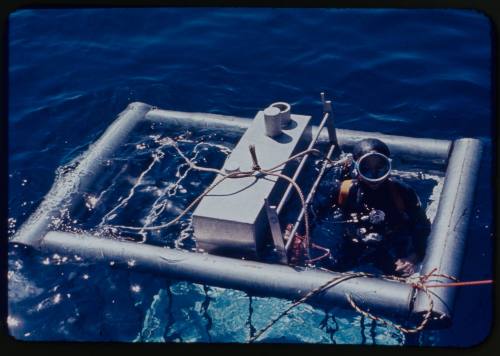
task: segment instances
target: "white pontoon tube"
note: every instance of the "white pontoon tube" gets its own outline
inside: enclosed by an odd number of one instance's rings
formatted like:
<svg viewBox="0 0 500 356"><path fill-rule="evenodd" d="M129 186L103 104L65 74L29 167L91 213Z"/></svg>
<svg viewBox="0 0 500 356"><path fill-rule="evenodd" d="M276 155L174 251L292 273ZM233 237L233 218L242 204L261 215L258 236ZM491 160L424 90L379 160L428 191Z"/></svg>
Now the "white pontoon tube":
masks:
<svg viewBox="0 0 500 356"><path fill-rule="evenodd" d="M417 138L393 135L388 135L376 132L359 131L336 128L337 137L341 149L345 151L350 151L355 144L359 141L366 138L378 138L388 145L393 156L409 162L426 162L426 165L432 164L443 167L446 164L452 143L450 140L446 140L426 138ZM146 119L156 122L160 122L166 125L167 127L172 126L189 127L198 129L221 130L242 134L250 125L252 120L245 118L213 114L197 113L190 113L157 109L148 112L145 116ZM329 139L327 130L323 130L320 134L318 142L327 142ZM312 136L316 135L317 126L312 126Z"/></svg>
<svg viewBox="0 0 500 356"><path fill-rule="evenodd" d="M337 273L256 262L115 240L110 238L50 231L50 222L61 214L58 208L63 203L72 203L82 188L89 185L104 166L105 160L123 144L128 135L139 122L146 120L160 122L164 125L181 126L189 129L204 128L210 130L224 129L241 135L249 126L251 120L237 117L197 113L185 113L155 109L145 103L132 103L82 156L78 165L55 183L38 208L11 239L11 247L31 246L37 249L65 254L78 255L92 260L120 262L127 266L127 261L135 260L134 267L176 279L228 288L244 290L260 295L296 299L338 275ZM459 277L482 150L480 141L473 139L459 139L455 141L415 138L349 130L337 129L338 141L342 149L348 151L359 139L371 137L383 140L394 154L405 160L446 167L446 175L437 214L433 223L422 271L426 273L436 268L438 272ZM331 306L346 306L345 292L349 292L361 307L383 315L401 318L420 317L427 309L427 303L422 293L410 285L373 278L357 278L344 282L313 298L310 303ZM446 326L452 318L455 288L440 288L433 291L434 305L433 326ZM327 140L328 136L322 132L320 139Z"/></svg>

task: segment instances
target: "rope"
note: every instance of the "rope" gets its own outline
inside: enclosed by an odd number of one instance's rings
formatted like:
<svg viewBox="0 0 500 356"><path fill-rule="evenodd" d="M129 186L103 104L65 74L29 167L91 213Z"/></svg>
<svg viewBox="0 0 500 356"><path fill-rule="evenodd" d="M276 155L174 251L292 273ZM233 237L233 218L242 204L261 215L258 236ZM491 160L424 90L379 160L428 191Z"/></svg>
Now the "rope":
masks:
<svg viewBox="0 0 500 356"><path fill-rule="evenodd" d="M289 162L301 157L307 154L311 154L311 153L324 156L323 157L323 158L329 160L323 153L316 149L307 149L303 151L302 151L291 157L279 164L267 170L269 171L273 171L278 169L282 166Z"/></svg>
<svg viewBox="0 0 500 356"><path fill-rule="evenodd" d="M306 264L312 264L321 260L331 255L331 253L330 249L314 243L313 244L312 242L311 247L317 249L324 251L324 254L315 258L307 260L306 259Z"/></svg>
<svg viewBox="0 0 500 356"><path fill-rule="evenodd" d="M194 163L186 156L183 153L179 148L175 141L171 139L171 144L172 146L191 168L200 171L215 173L223 176L227 176L227 174L221 170L220 170L214 168L206 167L199 166Z"/></svg>
<svg viewBox="0 0 500 356"><path fill-rule="evenodd" d="M295 307L305 302L310 298L349 279L364 277L365 278L380 278L405 283L409 283L415 288L424 292L429 302L429 307L418 326L411 328L407 328L376 316L360 308L355 302L351 294L345 293L348 302L356 311L364 316L387 326L391 326L404 333L417 333L423 330L431 318L434 303L428 288L466 286L491 284L494 280L459 282L455 277L444 274L438 274L434 268L429 274L421 276L415 281L410 281L401 277L385 275L378 275L362 272L343 274L330 280L324 284L312 290L291 305L265 327L256 333L249 340L250 344L256 340L279 320L290 312ZM167 138L178 153L186 162L191 169L218 174L223 177L211 185L182 211L178 216L167 223L155 226L141 227L114 225L116 227L134 230L155 230L168 227L176 223L185 215L206 195L226 179L239 178L254 176L255 172L265 175L275 176L288 181L295 189L299 195L304 213L305 235L306 247L310 247L309 230L309 216L306 208L305 197L300 187L292 178L277 172L282 166L291 161L310 153L321 154L317 149L309 149L296 154L285 161L269 169L262 169L258 163L254 146L250 148L253 164L252 171L226 173L219 169L198 166L183 154L173 139ZM316 262L330 255L330 250L319 245L312 244L311 247L324 250L325 254L305 262L309 263ZM441 283L426 285L430 277L441 277L455 281L451 283ZM328 162L335 165L344 163L345 160L334 161L326 157L322 158Z"/></svg>
<svg viewBox="0 0 500 356"><path fill-rule="evenodd" d="M344 275L330 280L326 283L316 288L309 292L303 297L292 304L284 311L277 317L273 320L265 327L258 331L254 336L249 339L249 343L252 343L284 316L288 314L292 309L299 305L303 303L308 299L316 294L334 286L340 283L349 279L356 278L358 275L353 274L351 275Z"/></svg>
<svg viewBox="0 0 500 356"><path fill-rule="evenodd" d="M450 283L446 283L434 284L426 285L427 288L451 287L464 286L470 286L479 285L492 284L494 280L479 280L477 281L458 282Z"/></svg>
<svg viewBox="0 0 500 356"><path fill-rule="evenodd" d="M493 280L488 280L461 282L456 282L440 284L436 284L426 285L431 277L442 277L457 281L455 277L444 274L436 273L436 268L425 275L420 276L414 281L397 276L387 275L378 275L364 272L348 273L344 273L340 276L335 277L324 284L312 290L303 297L292 304L276 318L272 320L269 324L257 332L249 341L251 343L255 341L272 326L284 316L288 314L295 307L305 302L310 298L317 294L341 283L349 279L362 277L367 278L381 278L387 280L410 284L415 288L424 292L428 300L429 307L423 316L421 322L415 327L411 328L407 328L379 317L360 308L355 302L351 294L346 293L345 295L350 305L359 313L365 317L369 318L384 325L393 327L398 330L406 334L418 333L424 329L430 320L434 306L434 301L428 289L434 287L457 286L467 286L493 283ZM329 271L323 268L318 268L322 270Z"/></svg>
<svg viewBox="0 0 500 356"><path fill-rule="evenodd" d="M171 138L167 137L167 141L177 152L189 166L191 169L218 174L223 177L221 179L210 186L199 196L192 202L175 218L166 223L160 225L139 227L120 225L113 225L114 227L136 231L155 230L166 228L176 223L185 215L204 197L225 179L234 178L243 178L253 176L257 172L266 175L276 176L286 180L293 185L299 196L302 206L305 211L304 215L305 235L309 247L309 225L309 218L305 204L305 198L303 192L296 182L286 175L276 172L283 165L290 161L311 153L322 154L318 149L310 149L300 152L281 163L269 169L264 170L257 164L256 155L252 154L254 162L252 171L234 172L228 174L221 170L213 168L198 166L183 153L179 148L175 140Z"/></svg>
<svg viewBox="0 0 500 356"><path fill-rule="evenodd" d="M114 227L122 228L132 230L155 230L159 229L166 228L176 223L185 215L205 196L217 186L221 183L228 178L234 178L241 177L247 173L241 172L236 172L230 174L224 175L221 179L210 186L199 196L189 204L187 208L186 208L175 218L164 224L154 226L142 227L138 227L119 225L114 225ZM249 176L248 174L244 176Z"/></svg>
<svg viewBox="0 0 500 356"><path fill-rule="evenodd" d="M305 197L301 189L298 184L289 177L285 175L279 173L275 173L267 170L260 170L263 174L268 175L276 176L283 179L287 180L289 183L293 185L300 199L302 207L304 210L304 220L305 232L304 237L305 235L306 246L309 247L310 241L309 235L310 233L309 216L306 205L305 201Z"/></svg>
<svg viewBox="0 0 500 356"><path fill-rule="evenodd" d="M411 328L406 328L402 326L392 322L388 320L383 319L361 309L354 301L351 294L346 294L347 299L350 304L356 311L364 316L382 324L387 326L391 326L400 331L404 333L417 333L423 330L429 321L432 314L433 309L434 305L433 299L426 287L423 285L418 286L414 285L414 286L423 291L428 298L429 306L426 312L423 317L421 322L418 326Z"/></svg>
<svg viewBox="0 0 500 356"><path fill-rule="evenodd" d="M418 326L411 328L407 328L387 320L381 318L361 309L354 301L350 294L346 294L347 299L351 306L359 313L375 321L387 326L391 326L400 331L408 334L413 333L417 333L423 330L431 318L434 305L433 299L428 289L431 285L429 286L426 284L430 277L443 277L454 281L458 280L454 277L446 274L436 273L437 268L433 268L428 274L420 276L416 281L410 281L410 283L413 287L422 291L426 296L428 300L429 306L426 312L423 316L422 320ZM389 276L382 276L386 279L401 281L401 277ZM471 285L475 282L462 282L461 285ZM408 283L408 280L404 280L405 283Z"/></svg>

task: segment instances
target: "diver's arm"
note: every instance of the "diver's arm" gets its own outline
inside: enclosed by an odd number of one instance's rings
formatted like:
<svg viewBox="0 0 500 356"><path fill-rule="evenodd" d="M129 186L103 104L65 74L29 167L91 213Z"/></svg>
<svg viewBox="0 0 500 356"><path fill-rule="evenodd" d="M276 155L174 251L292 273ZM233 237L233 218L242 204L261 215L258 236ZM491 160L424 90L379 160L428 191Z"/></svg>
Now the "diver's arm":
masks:
<svg viewBox="0 0 500 356"><path fill-rule="evenodd" d="M408 216L408 224L410 228L410 232L409 251L408 255L398 259L395 263L395 272L402 276L411 276L415 271L415 265L423 260L425 253L427 242L427 238L430 232L430 222L425 213L425 211L421 204L417 194L410 186L403 185L406 189L403 190L403 197L405 201L405 211Z"/></svg>
<svg viewBox="0 0 500 356"><path fill-rule="evenodd" d="M420 202L420 200L414 190L412 188L409 192L407 199L407 212L410 219L412 243L413 250L416 255L418 261L422 261L425 254L427 239L430 232L431 225L423 207Z"/></svg>
<svg viewBox="0 0 500 356"><path fill-rule="evenodd" d="M333 205L336 204L339 191L340 187L340 182L336 178L337 174L334 169L329 169L324 175L321 181L318 186L314 198L311 203L310 209L316 221L323 218L331 211Z"/></svg>

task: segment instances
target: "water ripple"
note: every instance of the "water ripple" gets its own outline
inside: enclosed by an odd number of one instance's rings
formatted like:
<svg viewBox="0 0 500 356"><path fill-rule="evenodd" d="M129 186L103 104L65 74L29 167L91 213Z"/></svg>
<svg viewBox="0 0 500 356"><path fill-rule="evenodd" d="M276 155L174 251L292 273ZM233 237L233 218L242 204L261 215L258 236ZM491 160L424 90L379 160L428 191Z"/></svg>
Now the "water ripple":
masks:
<svg viewBox="0 0 500 356"><path fill-rule="evenodd" d="M334 102L336 124L345 128L452 139L463 136L476 136L491 144L491 21L476 11L439 10L347 9L136 8L82 9L19 10L9 16L9 126L9 222L12 231L18 228L40 202L60 170L67 169L131 101L143 101L162 108L253 117L256 111L279 99L289 101L296 113L321 113L318 92L325 89ZM9 329L16 338L35 340L76 340L245 342L252 327L257 330L288 303L284 300L252 297L250 309L248 296L242 292L212 288L208 291L188 283L170 283L156 276L138 275L109 266L87 265L75 256L64 262L49 256L28 257L18 251L9 254ZM127 204L120 205L150 163L147 159L158 145L143 127L111 162L92 191L83 192L79 206L73 211L65 210L62 227L71 230L95 227L106 213L115 208L123 223L136 224L166 221L212 178L176 167L181 162L175 156L154 165L134 191ZM404 338L394 329L362 322L354 312L334 309L324 328L325 312L304 306L265 336L265 342L357 343L404 344ZM477 213L471 228L478 237L466 257L469 274L491 258L491 187L488 182L478 185ZM471 331L467 317L459 314L454 339L439 331L421 337L428 344L475 344L488 333L488 311L492 303L476 290L469 297L484 304L485 318ZM179 227L146 236L152 243L193 247L189 218ZM216 166L225 159L219 136L206 136L206 141L215 145L206 151L200 149L197 157ZM467 300L460 299L457 310L467 314ZM192 154L196 143L197 136L183 147ZM491 160L491 148L485 149L485 160ZM113 231L115 238L125 238L122 231ZM484 176L490 176L488 164L483 164ZM223 142L230 149L236 142ZM167 190L173 194L161 200ZM21 270L14 264L23 261Z"/></svg>

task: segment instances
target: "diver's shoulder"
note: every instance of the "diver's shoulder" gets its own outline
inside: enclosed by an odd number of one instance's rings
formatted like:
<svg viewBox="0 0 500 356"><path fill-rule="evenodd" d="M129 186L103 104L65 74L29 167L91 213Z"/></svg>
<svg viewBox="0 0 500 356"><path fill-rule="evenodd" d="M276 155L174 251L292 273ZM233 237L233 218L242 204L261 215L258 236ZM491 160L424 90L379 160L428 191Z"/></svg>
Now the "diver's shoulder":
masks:
<svg viewBox="0 0 500 356"><path fill-rule="evenodd" d="M389 178L389 180L394 187L398 190L405 196L412 198L416 197L416 192L414 188L407 183L403 181L400 177L393 176Z"/></svg>
<svg viewBox="0 0 500 356"><path fill-rule="evenodd" d="M414 190L409 184L405 182L399 177L395 176L391 176L389 179L389 180L393 186L396 186L397 188L406 192L414 192Z"/></svg>
<svg viewBox="0 0 500 356"><path fill-rule="evenodd" d="M409 185L400 178L402 177L396 176L390 176L388 180L393 184L398 186L402 188L407 188L411 189L410 185Z"/></svg>

